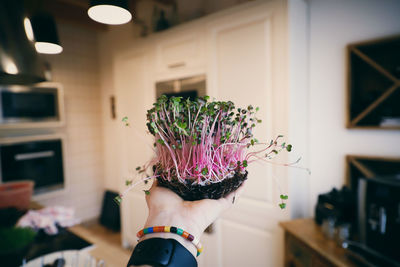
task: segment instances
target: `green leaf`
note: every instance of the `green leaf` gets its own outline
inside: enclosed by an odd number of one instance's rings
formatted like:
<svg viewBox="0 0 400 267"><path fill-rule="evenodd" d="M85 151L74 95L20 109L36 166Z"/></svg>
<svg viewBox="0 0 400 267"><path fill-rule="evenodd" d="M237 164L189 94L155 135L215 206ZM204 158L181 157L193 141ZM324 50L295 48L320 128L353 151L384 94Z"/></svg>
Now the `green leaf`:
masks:
<svg viewBox="0 0 400 267"><path fill-rule="evenodd" d="M127 186L131 185L133 181L131 180L126 180L125 185L126 183L126 187Z"/></svg>
<svg viewBox="0 0 400 267"><path fill-rule="evenodd" d="M286 150L289 152L291 152L292 148L292 146L293 145L289 144L286 146Z"/></svg>
<svg viewBox="0 0 400 267"><path fill-rule="evenodd" d="M148 190L143 190L145 194L146 195L150 195L150 191Z"/></svg>
<svg viewBox="0 0 400 267"><path fill-rule="evenodd" d="M201 170L201 172L203 175L207 175L208 173L208 169L209 168L205 167Z"/></svg>
<svg viewBox="0 0 400 267"><path fill-rule="evenodd" d="M128 117L126 116L122 118L122 120L123 122L127 122L128 121Z"/></svg>
<svg viewBox="0 0 400 267"><path fill-rule="evenodd" d="M137 171L141 169L141 167L139 166L137 167L136 168Z"/></svg>
<svg viewBox="0 0 400 267"><path fill-rule="evenodd" d="M245 169L248 165L248 164L247 160L243 160L243 167L245 167Z"/></svg>
<svg viewBox="0 0 400 267"><path fill-rule="evenodd" d="M121 196L118 196L114 198L114 202L118 205L120 205L122 201L122 200Z"/></svg>
<svg viewBox="0 0 400 267"><path fill-rule="evenodd" d="M260 108L258 107L257 106L255 110L258 112Z"/></svg>
<svg viewBox="0 0 400 267"><path fill-rule="evenodd" d="M285 200L289 199L288 198L288 196L286 195L282 195L281 193L280 198L280 199Z"/></svg>
<svg viewBox="0 0 400 267"><path fill-rule="evenodd" d="M272 150L273 153L278 154L278 151L274 149L275 150Z"/></svg>
<svg viewBox="0 0 400 267"><path fill-rule="evenodd" d="M285 209L286 207L286 203L280 203L279 206L281 209Z"/></svg>
<svg viewBox="0 0 400 267"><path fill-rule="evenodd" d="M162 139L158 139L157 142L158 143L162 145L166 144L165 143Z"/></svg>

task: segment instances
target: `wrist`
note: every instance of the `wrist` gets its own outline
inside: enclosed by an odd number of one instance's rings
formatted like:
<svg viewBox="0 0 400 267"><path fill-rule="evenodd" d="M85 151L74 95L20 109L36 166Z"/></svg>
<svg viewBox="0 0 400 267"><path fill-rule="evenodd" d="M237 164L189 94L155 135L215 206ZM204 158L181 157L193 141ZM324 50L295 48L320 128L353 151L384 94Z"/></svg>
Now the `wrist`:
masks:
<svg viewBox="0 0 400 267"><path fill-rule="evenodd" d="M190 218L186 218L180 215L173 212L163 211L159 211L155 213L150 213L143 228L149 227L160 226L174 226L180 228L196 237L196 238L200 239L200 238L204 231L197 223Z"/></svg>
<svg viewBox="0 0 400 267"><path fill-rule="evenodd" d="M155 213L150 213L144 226L144 228L159 226L174 226L183 230L194 236L196 238L200 240L203 230L194 223L187 219L183 218L179 215L175 213L171 213L166 211L159 211ZM197 248L192 242L181 236L173 233L163 232L154 232L156 233L147 234L138 240L141 241L157 237L167 239L171 238L177 241L192 253L196 258L197 254Z"/></svg>
<svg viewBox="0 0 400 267"><path fill-rule="evenodd" d="M143 237L139 239L139 242L149 239L154 238L173 239L177 241L182 245L195 257L196 257L197 253L197 249L192 242L189 241L182 237L175 234L169 233L165 233L159 232L161 233L153 233L144 235Z"/></svg>

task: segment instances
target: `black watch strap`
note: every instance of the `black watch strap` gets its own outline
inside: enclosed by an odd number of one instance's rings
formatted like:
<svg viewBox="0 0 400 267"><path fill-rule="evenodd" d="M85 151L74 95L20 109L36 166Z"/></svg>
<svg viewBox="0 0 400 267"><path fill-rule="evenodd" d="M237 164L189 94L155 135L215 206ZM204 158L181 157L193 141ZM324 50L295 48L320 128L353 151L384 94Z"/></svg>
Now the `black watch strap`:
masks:
<svg viewBox="0 0 400 267"><path fill-rule="evenodd" d="M138 243L134 250L128 263L128 267L132 265L148 265L158 267L198 267L197 262L193 254L188 251L184 246L174 239L152 238L144 240Z"/></svg>

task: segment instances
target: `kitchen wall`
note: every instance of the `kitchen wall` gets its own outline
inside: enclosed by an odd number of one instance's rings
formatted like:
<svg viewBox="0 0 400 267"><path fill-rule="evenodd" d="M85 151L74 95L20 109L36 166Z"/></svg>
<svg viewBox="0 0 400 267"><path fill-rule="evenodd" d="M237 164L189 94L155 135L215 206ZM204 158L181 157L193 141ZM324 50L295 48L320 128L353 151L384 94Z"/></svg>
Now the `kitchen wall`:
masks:
<svg viewBox="0 0 400 267"><path fill-rule="evenodd" d="M344 183L345 169L345 154L352 154L391 156L400 157L400 131L358 130L350 130L345 128L346 97L346 45L349 43L372 39L400 33L400 0L309 0L309 7L309 97L309 124L310 166L312 173L310 180L310 188L309 215L313 214L313 210L319 193L329 191L333 186L340 187Z"/></svg>
<svg viewBox="0 0 400 267"><path fill-rule="evenodd" d="M99 215L103 193L103 181L104 177L103 168L101 92L100 87L98 51L98 34L92 30L73 25L58 22L59 37L64 50L61 54L44 56L51 66L53 75L53 81L61 83L64 88L65 98L66 126L54 131L65 135L66 147L65 171L68 187L65 193L53 195L49 197L40 197L40 203L46 205L62 205L75 207L77 217L84 220L93 218Z"/></svg>
<svg viewBox="0 0 400 267"><path fill-rule="evenodd" d="M400 2L396 0L288 0L289 16L289 38L290 54L289 59L290 71L288 75L290 82L290 96L289 133L290 141L296 145L291 160L295 160L298 156L302 156L301 165L311 168L311 176L295 169L290 170L289 193L291 197L291 217L312 217L318 194L331 190L334 186L341 187L344 182L345 172L345 154L352 154L395 156L400 157L400 135L398 131L358 130L345 129L346 96L346 44L400 33ZM109 96L114 93L112 68L114 53L123 47L134 45L140 32L139 28L128 25L114 27L106 33L100 35L101 80L103 113L105 161L105 187L118 191L118 162L115 156L116 147L106 140L117 138L116 128L121 123L117 120L111 120L109 110Z"/></svg>

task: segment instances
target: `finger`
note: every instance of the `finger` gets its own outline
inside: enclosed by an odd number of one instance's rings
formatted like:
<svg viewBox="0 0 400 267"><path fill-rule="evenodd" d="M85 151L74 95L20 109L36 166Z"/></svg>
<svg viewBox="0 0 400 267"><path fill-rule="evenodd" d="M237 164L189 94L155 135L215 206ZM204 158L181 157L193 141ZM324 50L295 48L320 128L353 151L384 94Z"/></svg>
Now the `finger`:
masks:
<svg viewBox="0 0 400 267"><path fill-rule="evenodd" d="M154 178L152 185L149 190L150 191L154 188L158 186L158 181L155 179Z"/></svg>
<svg viewBox="0 0 400 267"><path fill-rule="evenodd" d="M240 196L243 192L246 181L244 181L239 187L239 188L229 194L228 195L224 197L227 201L228 203L225 204L231 203L231 204L235 203Z"/></svg>
<svg viewBox="0 0 400 267"><path fill-rule="evenodd" d="M244 181L240 187L235 191L236 193L236 198L240 197L242 194L244 190L245 186L247 182L247 181L248 180Z"/></svg>

